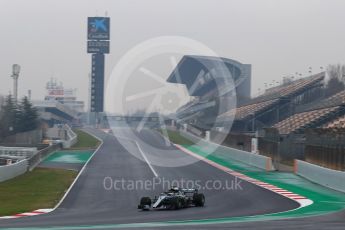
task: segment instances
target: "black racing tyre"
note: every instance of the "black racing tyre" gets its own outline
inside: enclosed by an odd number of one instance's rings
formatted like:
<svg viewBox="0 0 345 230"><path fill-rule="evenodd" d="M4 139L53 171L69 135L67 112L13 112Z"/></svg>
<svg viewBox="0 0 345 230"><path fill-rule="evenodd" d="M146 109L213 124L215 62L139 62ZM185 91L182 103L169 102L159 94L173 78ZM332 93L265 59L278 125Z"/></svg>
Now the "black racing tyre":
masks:
<svg viewBox="0 0 345 230"><path fill-rule="evenodd" d="M178 199L177 202L176 209L181 209L182 207L182 203L181 199Z"/></svg>
<svg viewBox="0 0 345 230"><path fill-rule="evenodd" d="M176 210L181 209L182 207L182 201L177 197L176 197L172 199L171 203L171 207Z"/></svg>
<svg viewBox="0 0 345 230"><path fill-rule="evenodd" d="M193 199L195 206L199 207L203 207L205 203L205 198L204 194L200 193L201 194L195 194L193 198Z"/></svg>
<svg viewBox="0 0 345 230"><path fill-rule="evenodd" d="M151 206L152 202L150 198L148 197L142 197L140 201L140 205L144 205L142 206L147 205Z"/></svg>

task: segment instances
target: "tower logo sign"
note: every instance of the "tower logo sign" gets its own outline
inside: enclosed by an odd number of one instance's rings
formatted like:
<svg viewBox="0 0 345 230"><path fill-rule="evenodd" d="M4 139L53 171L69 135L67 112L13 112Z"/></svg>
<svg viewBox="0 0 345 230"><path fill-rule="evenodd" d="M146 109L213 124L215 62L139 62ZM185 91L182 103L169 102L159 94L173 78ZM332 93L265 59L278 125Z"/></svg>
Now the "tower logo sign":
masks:
<svg viewBox="0 0 345 230"><path fill-rule="evenodd" d="M110 19L107 17L89 17L88 20L88 39L91 40L110 40L110 32L109 34L110 28Z"/></svg>

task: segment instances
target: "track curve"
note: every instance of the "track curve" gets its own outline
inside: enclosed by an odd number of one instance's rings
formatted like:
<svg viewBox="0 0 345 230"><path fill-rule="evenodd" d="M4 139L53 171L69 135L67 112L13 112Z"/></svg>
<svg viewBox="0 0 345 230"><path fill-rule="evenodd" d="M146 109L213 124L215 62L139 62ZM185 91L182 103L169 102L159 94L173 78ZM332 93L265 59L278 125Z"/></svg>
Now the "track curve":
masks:
<svg viewBox="0 0 345 230"><path fill-rule="evenodd" d="M291 200L257 186L244 181L240 182L242 189L227 189L223 190L207 189L201 189L206 196L207 202L205 208L191 208L175 211L163 211L141 212L136 209L140 196L152 196L163 191L162 184L148 190L144 188L118 190L114 189L104 188L104 180L107 176L113 180L138 181L155 181L155 176L147 163L133 156L124 148L119 143L115 137L96 130L88 129L89 132L103 140L103 144L95 154L70 191L59 207L53 212L39 216L8 220L0 220L0 227L37 227L60 226L72 226L106 224L118 224L184 220L249 216L286 211L297 208L298 204ZM191 165L176 168L152 166L161 180L171 181L176 180L199 181L202 186L208 181L218 180L231 182L238 179L203 162L199 161ZM165 150L150 153L154 155L169 154L169 158L185 153L179 151L173 146L166 146L163 138L156 131L144 130L136 135L149 144ZM131 141L138 137L128 136L126 132L122 132L123 136ZM132 151L139 151L134 143ZM147 151L142 145L142 152Z"/></svg>

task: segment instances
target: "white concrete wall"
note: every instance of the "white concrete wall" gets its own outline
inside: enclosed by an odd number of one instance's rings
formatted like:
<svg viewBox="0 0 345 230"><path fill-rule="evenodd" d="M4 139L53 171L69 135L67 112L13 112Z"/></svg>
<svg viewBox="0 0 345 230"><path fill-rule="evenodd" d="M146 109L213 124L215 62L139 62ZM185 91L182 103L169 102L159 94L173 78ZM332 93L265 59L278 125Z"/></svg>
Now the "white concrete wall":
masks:
<svg viewBox="0 0 345 230"><path fill-rule="evenodd" d="M330 188L336 190L343 192L345 192L345 172L341 171L334 170L326 168L316 165L303 161L299 160L295 160L295 173L313 182Z"/></svg>
<svg viewBox="0 0 345 230"><path fill-rule="evenodd" d="M16 163L10 165L0 166L0 182L2 182L8 180L25 173L27 171L28 167L28 162L27 160L23 160Z"/></svg>
<svg viewBox="0 0 345 230"><path fill-rule="evenodd" d="M267 171L271 171L275 170L272 163L272 159L269 157L264 156L236 149L221 145L219 145L210 141L207 141L190 133L180 130L180 134L184 137L199 145L203 148L207 149L208 145L214 148L217 148L217 152L216 155L221 157L225 159L228 158L239 161L244 163Z"/></svg>

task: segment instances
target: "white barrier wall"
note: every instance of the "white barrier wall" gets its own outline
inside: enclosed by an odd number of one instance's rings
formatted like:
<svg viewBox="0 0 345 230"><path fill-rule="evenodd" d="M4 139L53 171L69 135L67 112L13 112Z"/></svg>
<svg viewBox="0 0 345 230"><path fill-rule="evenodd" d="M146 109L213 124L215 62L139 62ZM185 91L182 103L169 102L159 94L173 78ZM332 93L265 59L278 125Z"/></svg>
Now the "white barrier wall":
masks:
<svg viewBox="0 0 345 230"><path fill-rule="evenodd" d="M217 148L217 152L215 154L220 157L224 159L230 158L231 159L239 161L256 167L262 169L269 171L271 171L275 170L272 163L272 159L269 157L264 156L236 149L221 145L219 145L210 141L207 141L201 138L187 132L181 130L181 131L178 132L184 137L190 140L195 143L198 143L202 148L207 150L207 147L211 146L212 147Z"/></svg>
<svg viewBox="0 0 345 230"><path fill-rule="evenodd" d="M23 160L16 163L9 165L0 166L0 182L8 180L25 173L27 170L28 166L28 162L27 160Z"/></svg>
<svg viewBox="0 0 345 230"><path fill-rule="evenodd" d="M316 165L303 161L299 160L295 160L295 173L311 181L338 191L345 192L345 172L341 171L334 170L326 168Z"/></svg>

